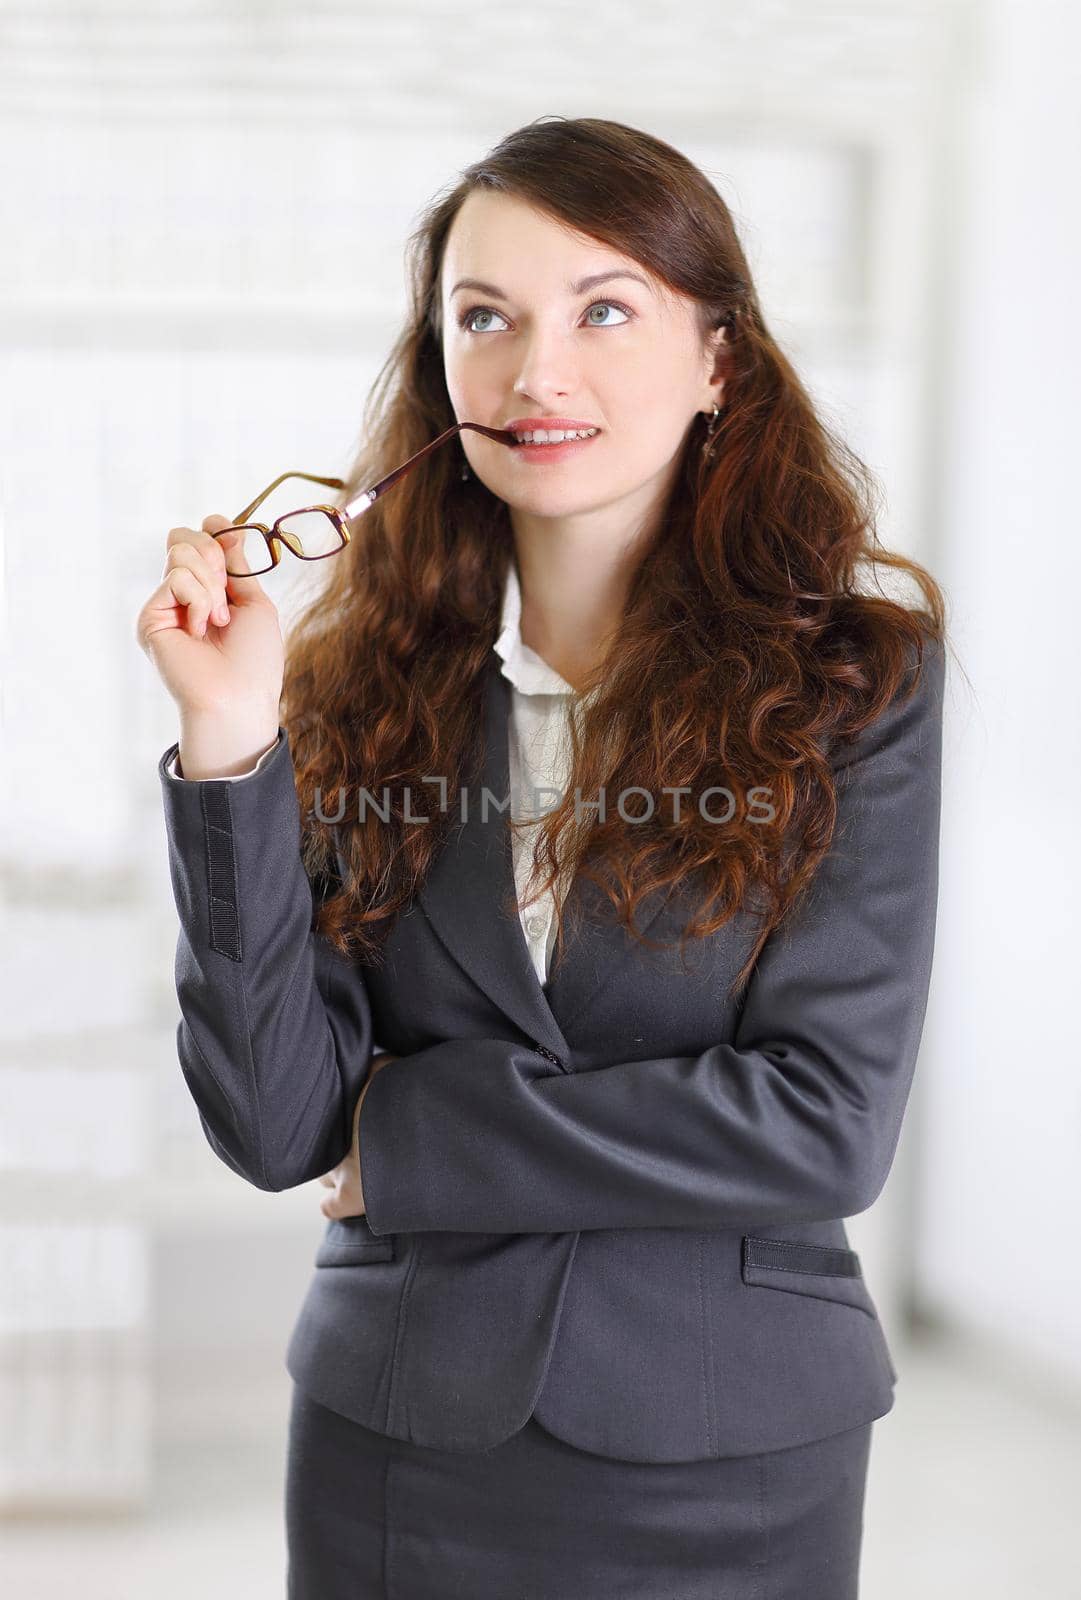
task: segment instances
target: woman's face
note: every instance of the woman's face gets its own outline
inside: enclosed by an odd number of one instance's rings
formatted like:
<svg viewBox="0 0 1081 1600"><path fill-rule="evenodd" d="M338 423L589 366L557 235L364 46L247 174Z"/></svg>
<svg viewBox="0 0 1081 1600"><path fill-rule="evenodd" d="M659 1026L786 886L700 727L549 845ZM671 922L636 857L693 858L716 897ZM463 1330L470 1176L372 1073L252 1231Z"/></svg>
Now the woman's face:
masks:
<svg viewBox="0 0 1081 1600"><path fill-rule="evenodd" d="M460 207L448 235L441 275L444 372L455 418L502 428L526 418L562 418L598 429L591 441L574 446L513 449L466 430L459 439L476 476L511 508L543 517L565 517L622 501L639 511L667 487L669 471L697 412L711 412L723 384L710 384L715 350L702 349L693 301L668 289L641 264L577 232L517 198L475 189ZM484 283L483 289L459 284L466 277ZM604 273L605 282L580 283Z"/></svg>

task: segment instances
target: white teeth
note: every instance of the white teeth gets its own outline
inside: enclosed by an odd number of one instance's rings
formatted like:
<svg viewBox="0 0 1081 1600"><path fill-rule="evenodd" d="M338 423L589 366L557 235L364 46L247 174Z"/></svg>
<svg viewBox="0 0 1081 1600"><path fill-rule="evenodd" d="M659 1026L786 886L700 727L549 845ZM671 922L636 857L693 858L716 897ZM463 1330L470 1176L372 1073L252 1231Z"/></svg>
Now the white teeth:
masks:
<svg viewBox="0 0 1081 1600"><path fill-rule="evenodd" d="M573 430L538 430L515 434L516 439L520 442L529 442L534 444L557 443L572 439L593 437L597 432L597 428Z"/></svg>

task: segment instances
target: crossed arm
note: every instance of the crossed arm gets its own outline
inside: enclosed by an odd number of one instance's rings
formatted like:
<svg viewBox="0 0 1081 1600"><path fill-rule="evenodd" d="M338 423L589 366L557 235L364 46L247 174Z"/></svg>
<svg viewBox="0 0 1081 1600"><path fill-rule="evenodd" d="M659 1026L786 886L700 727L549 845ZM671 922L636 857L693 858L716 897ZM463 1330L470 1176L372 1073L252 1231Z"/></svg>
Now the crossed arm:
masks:
<svg viewBox="0 0 1081 1600"><path fill-rule="evenodd" d="M932 644L915 694L899 698L835 761L839 816L834 842L796 916L767 941L750 981L735 1036L699 1054L616 1061L594 1071L562 1072L530 1047L501 1039L450 1039L393 1060L365 1083L372 1049L371 1017L362 974L310 931L312 892L299 857L299 812L285 735L262 767L242 783L188 782L162 771L172 878L180 922L176 962L179 1058L209 1141L223 1160L258 1187L282 1190L326 1173L349 1154L359 1091L366 1089L358 1136L367 1218L375 1234L423 1229L524 1232L626 1227L723 1228L851 1216L874 1202L892 1165L923 1026L933 951L938 880L943 648ZM212 910L207 883L225 890L226 905Z"/></svg>

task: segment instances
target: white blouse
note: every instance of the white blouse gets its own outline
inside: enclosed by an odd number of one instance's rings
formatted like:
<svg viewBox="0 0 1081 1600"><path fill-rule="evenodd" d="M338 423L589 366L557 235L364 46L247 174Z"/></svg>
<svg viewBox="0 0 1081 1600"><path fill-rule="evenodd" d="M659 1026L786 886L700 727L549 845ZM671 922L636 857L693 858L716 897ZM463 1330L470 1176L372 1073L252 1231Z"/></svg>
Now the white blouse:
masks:
<svg viewBox="0 0 1081 1600"><path fill-rule="evenodd" d="M502 604L501 629L494 647L503 660L502 673L513 684L508 732L508 774L511 800L510 814L516 821L528 818L540 819L562 799L568 779L569 743L567 728L569 701L575 690L547 662L522 641L520 632L521 590L515 560L510 560ZM551 891L525 906L523 899L531 868L536 826L512 833L512 856L522 930L539 983L546 983L555 932L555 902ZM256 773L277 747L277 739L246 773L233 775L224 781L242 781ZM166 769L169 776L182 782L177 755Z"/></svg>
<svg viewBox="0 0 1081 1600"><path fill-rule="evenodd" d="M508 732L508 775L511 799L510 812L513 819L541 818L563 798L568 780L570 747L567 727L570 699L576 691L547 662L522 641L520 630L521 595L516 563L511 559L504 591L501 630L494 647L503 660L502 674L513 684ZM512 833L512 855L520 918L533 966L542 985L546 982L555 934L555 899L549 890L527 906L522 902L531 871L533 844L540 822Z"/></svg>

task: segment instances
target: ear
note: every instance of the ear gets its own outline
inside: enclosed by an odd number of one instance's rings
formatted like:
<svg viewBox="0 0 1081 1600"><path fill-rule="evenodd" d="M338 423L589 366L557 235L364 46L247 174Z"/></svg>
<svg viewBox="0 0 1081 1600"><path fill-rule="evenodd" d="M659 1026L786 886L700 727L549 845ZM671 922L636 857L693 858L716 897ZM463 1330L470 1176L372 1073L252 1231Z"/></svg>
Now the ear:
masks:
<svg viewBox="0 0 1081 1600"><path fill-rule="evenodd" d="M725 379L717 376L722 361L721 348L726 344L728 331L727 326L722 326L710 335L709 349L709 376L703 388L702 395L701 410L711 414L714 403L721 405Z"/></svg>

